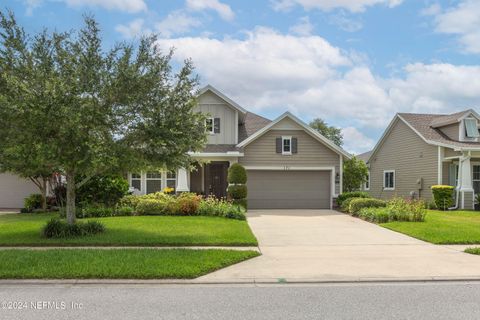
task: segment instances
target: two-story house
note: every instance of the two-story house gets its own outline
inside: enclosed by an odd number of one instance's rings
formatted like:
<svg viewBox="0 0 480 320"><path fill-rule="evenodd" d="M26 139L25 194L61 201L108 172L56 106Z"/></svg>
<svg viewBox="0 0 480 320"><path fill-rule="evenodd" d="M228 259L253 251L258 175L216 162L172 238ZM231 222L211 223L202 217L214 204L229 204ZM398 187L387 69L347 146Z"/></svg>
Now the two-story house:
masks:
<svg viewBox="0 0 480 320"><path fill-rule="evenodd" d="M342 166L344 159L349 158L349 154L296 117L288 112L272 121L248 111L213 87L208 85L199 92L197 110L208 115L205 125L208 136L208 143L202 152L190 154L198 163L192 172L181 168L175 172L145 172L128 174L129 184L142 194L160 191L166 186L173 187L178 191L187 191L219 197L226 197L228 167L233 163L240 163L246 168L248 177L248 198L249 208L331 208L333 200L342 190Z"/></svg>
<svg viewBox="0 0 480 320"><path fill-rule="evenodd" d="M369 180L365 187L374 197L387 199L396 196L418 198L424 199L428 201L432 200L431 186L438 184L448 184L456 187L456 208L474 209L475 195L480 192L480 153L479 128L480 116L473 110L469 110L447 115L439 114L424 114L400 113L395 116L372 151L360 156L365 158L370 171Z"/></svg>

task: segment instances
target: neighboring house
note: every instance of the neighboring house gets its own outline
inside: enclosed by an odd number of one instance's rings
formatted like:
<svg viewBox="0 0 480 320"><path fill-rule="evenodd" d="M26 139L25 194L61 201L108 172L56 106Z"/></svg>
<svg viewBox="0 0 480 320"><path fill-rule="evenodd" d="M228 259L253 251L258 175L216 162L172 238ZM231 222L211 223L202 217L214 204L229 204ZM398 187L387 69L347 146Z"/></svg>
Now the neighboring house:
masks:
<svg viewBox="0 0 480 320"><path fill-rule="evenodd" d="M368 186L367 190L375 197L386 199L396 196L418 198L424 199L428 201L432 200L431 185L444 184L456 186L456 207L468 209L474 209L475 194L480 193L480 153L479 128L480 116L472 109L448 115L400 113L395 116L375 147L368 156L367 163L370 173Z"/></svg>
<svg viewBox="0 0 480 320"><path fill-rule="evenodd" d="M287 111L272 122L267 119L248 111L210 85L200 90L198 111L208 115L205 126L208 134L208 143L202 152L190 154L198 163L192 172L180 168L177 172L145 172L128 174L129 184L136 189L136 193L144 194L162 190L166 186L175 187L177 191L187 191L219 197L226 197L228 167L233 163L240 163L247 169L248 179L248 198L249 208L332 208L333 199L342 192L342 166L344 159L351 158L349 154Z"/></svg>
<svg viewBox="0 0 480 320"><path fill-rule="evenodd" d="M6 208L10 209L15 208L20 208L24 207L24 199L28 196L33 193L39 193L38 187L31 181L9 173L0 174L0 208Z"/></svg>

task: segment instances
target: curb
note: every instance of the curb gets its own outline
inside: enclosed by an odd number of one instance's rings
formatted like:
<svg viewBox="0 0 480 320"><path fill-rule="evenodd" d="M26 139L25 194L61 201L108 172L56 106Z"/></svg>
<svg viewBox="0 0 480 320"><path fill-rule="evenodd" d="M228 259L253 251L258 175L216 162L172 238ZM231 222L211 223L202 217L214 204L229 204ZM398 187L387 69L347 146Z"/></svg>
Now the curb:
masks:
<svg viewBox="0 0 480 320"><path fill-rule="evenodd" d="M322 284L367 284L398 283L417 283L440 282L471 282L480 281L480 276L451 277L445 276L434 276L430 277L392 278L354 278L308 279L277 279L273 278L269 279L236 279L214 280L182 279L160 279L156 280L122 279L50 279L46 280L40 279L10 279L0 280L0 286L23 285L71 285L69 286L84 285L269 285Z"/></svg>

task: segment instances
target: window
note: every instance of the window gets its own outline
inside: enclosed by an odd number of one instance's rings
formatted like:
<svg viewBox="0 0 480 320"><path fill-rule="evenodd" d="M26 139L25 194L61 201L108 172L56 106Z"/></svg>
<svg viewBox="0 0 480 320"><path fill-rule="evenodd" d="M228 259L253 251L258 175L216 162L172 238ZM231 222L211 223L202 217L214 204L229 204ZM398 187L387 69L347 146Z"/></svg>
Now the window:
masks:
<svg viewBox="0 0 480 320"><path fill-rule="evenodd" d="M205 121L206 132L210 134L214 134L214 118L207 118Z"/></svg>
<svg viewBox="0 0 480 320"><path fill-rule="evenodd" d="M466 118L465 120L464 118L465 130L465 136L469 138L478 138L480 135L478 130L477 123L476 119L470 118Z"/></svg>
<svg viewBox="0 0 480 320"><path fill-rule="evenodd" d="M176 172L172 171L170 172L168 172L166 176L166 186L170 188L176 188Z"/></svg>
<svg viewBox="0 0 480 320"><path fill-rule="evenodd" d="M132 187L140 191L141 191L141 174L136 173L132 173L131 176L131 184L130 182L131 187Z"/></svg>
<svg viewBox="0 0 480 320"><path fill-rule="evenodd" d="M292 141L291 137L282 137L282 154L284 154L288 155L292 154Z"/></svg>
<svg viewBox="0 0 480 320"><path fill-rule="evenodd" d="M393 170L386 170L385 172L384 170L384 175L383 184L384 190L394 190L395 188L395 171Z"/></svg>
<svg viewBox="0 0 480 320"><path fill-rule="evenodd" d="M367 175L366 180L364 184L364 190L367 190L367 192L370 188L370 172L368 172Z"/></svg>
<svg viewBox="0 0 480 320"><path fill-rule="evenodd" d="M476 194L480 193L480 165L473 165L472 167L473 185L474 193Z"/></svg>
<svg viewBox="0 0 480 320"><path fill-rule="evenodd" d="M154 171L156 172L147 172L146 179L146 185L147 183L146 192L147 194L162 191L162 172L158 172Z"/></svg>

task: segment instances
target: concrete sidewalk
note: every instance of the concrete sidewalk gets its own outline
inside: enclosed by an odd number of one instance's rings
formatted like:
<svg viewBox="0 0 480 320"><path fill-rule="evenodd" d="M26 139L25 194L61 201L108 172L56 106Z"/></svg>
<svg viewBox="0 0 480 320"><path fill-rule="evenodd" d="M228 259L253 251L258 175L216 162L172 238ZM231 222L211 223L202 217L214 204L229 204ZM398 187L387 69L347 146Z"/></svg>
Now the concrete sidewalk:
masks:
<svg viewBox="0 0 480 320"><path fill-rule="evenodd" d="M258 210L249 212L249 223L259 242L262 256L226 268L196 279L201 282L282 282L376 281L419 280L480 279L480 256L463 253L458 247L440 246L427 243L338 212L329 210Z"/></svg>

